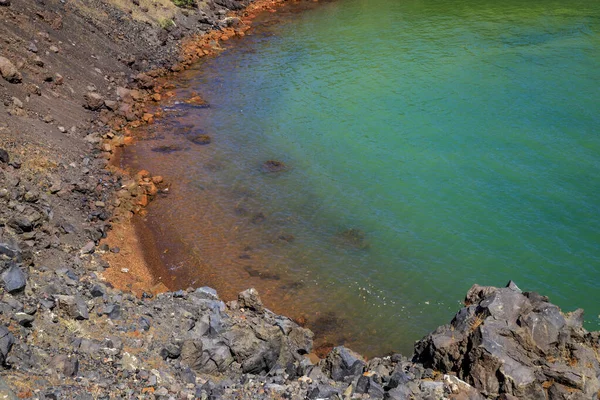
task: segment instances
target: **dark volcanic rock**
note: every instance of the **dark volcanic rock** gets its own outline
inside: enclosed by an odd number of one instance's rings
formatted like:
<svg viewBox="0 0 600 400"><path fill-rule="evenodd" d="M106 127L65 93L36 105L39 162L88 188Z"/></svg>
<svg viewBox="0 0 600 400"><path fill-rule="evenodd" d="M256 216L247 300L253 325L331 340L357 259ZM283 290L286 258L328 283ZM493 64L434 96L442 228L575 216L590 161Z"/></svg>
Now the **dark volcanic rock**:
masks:
<svg viewBox="0 0 600 400"><path fill-rule="evenodd" d="M331 378L336 381L341 381L348 376L358 376L362 374L366 364L360 355L342 346L334 348L326 357L324 371L328 373Z"/></svg>
<svg viewBox="0 0 600 400"><path fill-rule="evenodd" d="M14 337L12 333L4 326L0 325L0 364L4 365L7 357L14 343Z"/></svg>
<svg viewBox="0 0 600 400"><path fill-rule="evenodd" d="M25 215L19 214L12 217L7 223L7 225L14 229L16 233L31 232L33 229L34 223L31 218Z"/></svg>
<svg viewBox="0 0 600 400"><path fill-rule="evenodd" d="M592 398L600 389L600 382L597 373L600 363L596 350L600 333L588 333L582 326L582 314L581 310L565 315L546 298L535 293L521 293L514 283L505 288L482 287L475 284L467 294L466 307L460 310L451 323L440 328L416 344L414 360L434 369L447 373L452 372L488 396L510 395L518 398L543 399L547 393L562 393L564 385L574 398Z"/></svg>
<svg viewBox="0 0 600 400"><path fill-rule="evenodd" d="M0 149L0 163L8 164L10 162L10 158L8 153L6 150L2 149Z"/></svg>
<svg viewBox="0 0 600 400"><path fill-rule="evenodd" d="M2 275L2 279L4 283L4 287L7 292L11 293L20 291L24 289L26 285L27 276L16 263L11 263L9 267Z"/></svg>
<svg viewBox="0 0 600 400"><path fill-rule="evenodd" d="M242 3L240 1L230 0L215 0L215 3L225 7L230 10L240 10L244 7Z"/></svg>

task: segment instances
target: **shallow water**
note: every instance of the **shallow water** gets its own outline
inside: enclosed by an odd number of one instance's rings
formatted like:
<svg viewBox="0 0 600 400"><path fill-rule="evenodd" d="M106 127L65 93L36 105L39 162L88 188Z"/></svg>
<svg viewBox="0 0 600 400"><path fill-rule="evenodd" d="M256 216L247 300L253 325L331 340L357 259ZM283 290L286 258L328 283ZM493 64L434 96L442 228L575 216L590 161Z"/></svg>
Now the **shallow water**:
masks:
<svg viewBox="0 0 600 400"><path fill-rule="evenodd" d="M566 310L584 307L588 328L597 329L600 322L600 110L600 3L593 1L558 1L340 0L263 26L217 57L204 61L179 79L176 100L183 100L197 90L211 105L208 109L174 103L165 107L168 116L151 128L151 137L128 150L125 162L165 176L173 184L170 196L151 205L145 226L153 232L171 276L161 277L173 288L208 284L217 287L227 299L248 286L256 286L269 307L303 320L319 333L319 342L344 343L370 356L396 350L410 354L413 342L440 324L448 323L471 284L503 285L511 278L523 289L539 291ZM260 165L270 159L285 161L288 171L265 174ZM212 144L201 146L187 140L198 132L212 135ZM181 151L162 153L151 150L169 144L181 145Z"/></svg>

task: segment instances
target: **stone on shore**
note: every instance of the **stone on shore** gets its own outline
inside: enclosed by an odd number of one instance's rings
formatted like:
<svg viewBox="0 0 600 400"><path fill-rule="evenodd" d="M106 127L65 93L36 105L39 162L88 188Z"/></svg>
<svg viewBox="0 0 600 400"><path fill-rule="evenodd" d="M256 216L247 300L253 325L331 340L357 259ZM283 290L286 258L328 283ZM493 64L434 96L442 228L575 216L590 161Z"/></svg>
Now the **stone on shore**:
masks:
<svg viewBox="0 0 600 400"><path fill-rule="evenodd" d="M327 356L325 362L324 371L328 372L332 379L336 381L341 381L348 376L361 376L366 364L360 355L345 347L340 346L334 348Z"/></svg>
<svg viewBox="0 0 600 400"><path fill-rule="evenodd" d="M4 57L0 56L0 73L4 79L11 83L19 83L22 81L22 77L20 73L13 63L8 59Z"/></svg>
<svg viewBox="0 0 600 400"><path fill-rule="evenodd" d="M264 306L260 298L256 289L251 288L239 293L238 298L238 303L240 307L247 308L254 311L259 312L264 311Z"/></svg>
<svg viewBox="0 0 600 400"><path fill-rule="evenodd" d="M78 295L73 296L71 295L60 295L56 296L59 308L64 311L70 317L74 319L79 320L89 319L89 315L87 306L83 298Z"/></svg>
<svg viewBox="0 0 600 400"><path fill-rule="evenodd" d="M89 92L85 94L84 98L85 104L84 102L84 107L90 110L95 111L101 109L104 105L104 98L99 94L95 92Z"/></svg>
<svg viewBox="0 0 600 400"><path fill-rule="evenodd" d="M5 290L10 293L21 291L25 288L27 276L16 263L11 263L8 269L2 274L2 278L4 285Z"/></svg>
<svg viewBox="0 0 600 400"><path fill-rule="evenodd" d="M6 150L2 149L0 149L0 163L8 164L10 162L10 158L8 153Z"/></svg>

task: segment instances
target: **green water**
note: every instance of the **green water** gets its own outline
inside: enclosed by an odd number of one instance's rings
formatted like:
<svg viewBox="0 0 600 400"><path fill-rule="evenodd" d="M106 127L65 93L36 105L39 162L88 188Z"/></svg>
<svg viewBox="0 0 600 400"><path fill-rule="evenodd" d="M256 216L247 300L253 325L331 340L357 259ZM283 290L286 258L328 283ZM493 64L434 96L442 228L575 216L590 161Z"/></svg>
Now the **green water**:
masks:
<svg viewBox="0 0 600 400"><path fill-rule="evenodd" d="M567 311L584 307L588 329L598 329L600 307L600 4L596 1L338 0L256 31L220 56L202 63L188 78L187 85L207 98L213 107L188 114L185 122L214 135L213 157L228 164L209 179L217 188L245 188L253 193L253 204L268 216L263 229L288 229L297 239L284 250L274 249L281 273L300 277L319 290L298 299L310 310L320 307L334 312L351 332L343 341L370 355L392 350L410 353L413 342L437 326L450 320L471 284L503 285L512 278L522 289L540 291ZM339 232L351 228L363 230L368 249L340 243ZM284 160L292 169L276 176L262 173L256 166L268 159ZM183 174L198 188L198 181L192 148Z"/></svg>

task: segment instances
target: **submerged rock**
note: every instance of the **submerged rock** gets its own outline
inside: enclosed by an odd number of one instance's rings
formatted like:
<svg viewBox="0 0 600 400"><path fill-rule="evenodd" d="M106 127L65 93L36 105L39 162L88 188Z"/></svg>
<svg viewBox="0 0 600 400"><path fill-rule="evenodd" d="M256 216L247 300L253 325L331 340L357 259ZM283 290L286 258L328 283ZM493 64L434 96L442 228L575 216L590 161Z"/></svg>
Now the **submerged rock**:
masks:
<svg viewBox="0 0 600 400"><path fill-rule="evenodd" d="M186 150L186 148L180 145L172 144L168 145L166 145L155 147L151 149L154 152L169 154L175 152Z"/></svg>
<svg viewBox="0 0 600 400"><path fill-rule="evenodd" d="M185 100L185 103L194 106L201 108L207 108L210 106L208 102L198 95L195 95L190 98L191 99Z"/></svg>
<svg viewBox="0 0 600 400"><path fill-rule="evenodd" d="M206 134L201 134L197 135L189 136L188 139L189 140L193 143L199 145L205 145L210 144L212 140L210 136Z"/></svg>
<svg viewBox="0 0 600 400"><path fill-rule="evenodd" d="M288 168L286 164L280 161L274 160L268 160L262 164L261 170L264 172L269 173L282 172L287 170Z"/></svg>
<svg viewBox="0 0 600 400"><path fill-rule="evenodd" d="M370 246L366 238L365 232L359 229L355 228L351 228L338 233L337 236L338 240L344 244L359 249L366 249L370 247Z"/></svg>

